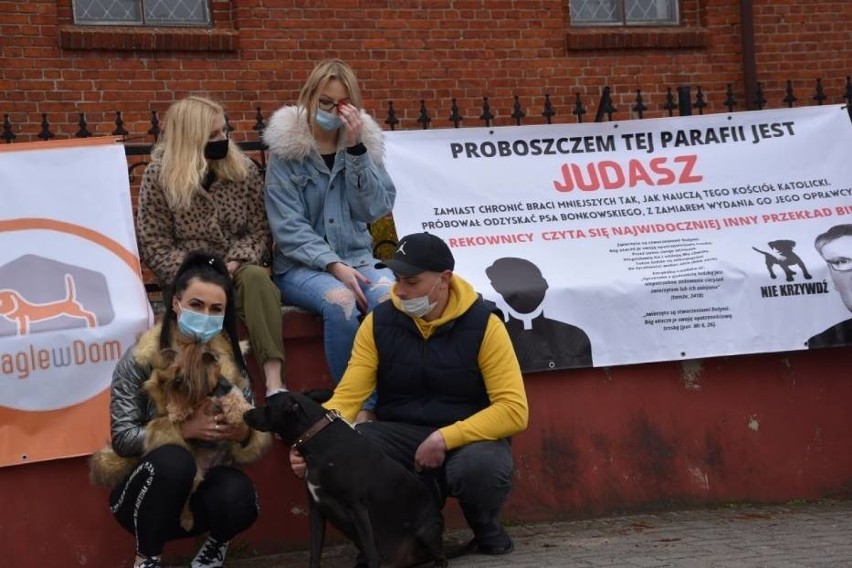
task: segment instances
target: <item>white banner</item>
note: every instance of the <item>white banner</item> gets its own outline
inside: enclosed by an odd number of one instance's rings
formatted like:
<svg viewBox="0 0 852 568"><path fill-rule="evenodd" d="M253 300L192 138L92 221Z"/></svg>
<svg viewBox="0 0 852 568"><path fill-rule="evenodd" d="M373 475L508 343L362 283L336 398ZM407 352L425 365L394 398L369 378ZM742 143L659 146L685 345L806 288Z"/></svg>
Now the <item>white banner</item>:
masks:
<svg viewBox="0 0 852 568"><path fill-rule="evenodd" d="M804 349L809 338L851 316L852 291L848 308L832 283L827 265L813 244L816 237L835 226L852 224L852 124L841 106L817 107L604 123L387 132L387 165L398 191L393 217L399 236L424 230L441 236L450 246L457 261L456 271L501 308L524 370L621 364Z"/></svg>
<svg viewBox="0 0 852 568"><path fill-rule="evenodd" d="M112 138L52 143L18 144L0 148L0 178L3 184L0 217L0 425L0 466L90 453L109 439L108 399L111 374L118 360L153 319L142 280L134 230L126 161L123 146Z"/></svg>

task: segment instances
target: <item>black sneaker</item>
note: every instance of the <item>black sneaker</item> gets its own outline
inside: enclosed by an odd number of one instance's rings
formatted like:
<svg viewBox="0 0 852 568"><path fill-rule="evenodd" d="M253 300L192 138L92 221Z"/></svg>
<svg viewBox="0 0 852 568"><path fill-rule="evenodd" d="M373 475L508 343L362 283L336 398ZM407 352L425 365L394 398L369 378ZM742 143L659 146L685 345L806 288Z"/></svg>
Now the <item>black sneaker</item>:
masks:
<svg viewBox="0 0 852 568"><path fill-rule="evenodd" d="M212 537L208 537L195 557L192 561L191 568L220 568L224 566L224 562L229 542L219 542Z"/></svg>
<svg viewBox="0 0 852 568"><path fill-rule="evenodd" d="M160 556L155 556L153 557L145 557L140 561L142 563L134 564L134 568L161 568Z"/></svg>
<svg viewBox="0 0 852 568"><path fill-rule="evenodd" d="M483 554L494 556L508 554L514 550L514 545L512 540L501 526L498 532L481 536L476 536L470 544L475 544L478 551Z"/></svg>

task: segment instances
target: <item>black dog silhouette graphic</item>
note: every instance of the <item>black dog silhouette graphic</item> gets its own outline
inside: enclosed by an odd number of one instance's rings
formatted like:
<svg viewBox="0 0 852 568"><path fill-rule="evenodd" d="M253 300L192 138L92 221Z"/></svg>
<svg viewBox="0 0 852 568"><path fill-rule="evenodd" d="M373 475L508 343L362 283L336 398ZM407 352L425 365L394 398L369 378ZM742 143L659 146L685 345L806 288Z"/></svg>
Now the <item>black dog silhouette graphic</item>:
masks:
<svg viewBox="0 0 852 568"><path fill-rule="evenodd" d="M798 266L801 270L802 274L806 280L813 278L802 260L793 250L796 245L795 241L782 239L771 241L767 243L773 252L769 252L753 247L754 250L764 255L766 267L772 279L776 279L775 266L779 267L784 273L788 282L793 281L796 273L792 268Z"/></svg>

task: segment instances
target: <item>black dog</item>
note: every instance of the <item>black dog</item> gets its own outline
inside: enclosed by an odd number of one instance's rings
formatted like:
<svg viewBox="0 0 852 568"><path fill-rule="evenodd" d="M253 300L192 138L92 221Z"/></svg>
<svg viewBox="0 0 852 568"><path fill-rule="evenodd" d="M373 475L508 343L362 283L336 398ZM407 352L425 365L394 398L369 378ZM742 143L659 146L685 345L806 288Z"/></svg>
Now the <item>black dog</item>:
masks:
<svg viewBox="0 0 852 568"><path fill-rule="evenodd" d="M336 413L327 411L311 398L300 393L285 392L274 395L265 405L246 412L244 418L248 425L260 431L271 431L299 450L307 465L307 483L310 508L310 532L311 538L310 567L319 568L327 519L354 543L361 551L369 568L389 567L399 568L415 566L432 560L434 568L448 566L442 543L443 518L435 502L422 482L356 431Z"/></svg>

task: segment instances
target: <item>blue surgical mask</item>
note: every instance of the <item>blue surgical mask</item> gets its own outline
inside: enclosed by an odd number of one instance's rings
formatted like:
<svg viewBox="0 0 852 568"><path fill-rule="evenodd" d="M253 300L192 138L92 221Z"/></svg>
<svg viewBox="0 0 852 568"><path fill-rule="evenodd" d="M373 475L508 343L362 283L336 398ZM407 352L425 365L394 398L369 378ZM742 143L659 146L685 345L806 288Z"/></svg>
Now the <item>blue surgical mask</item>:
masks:
<svg viewBox="0 0 852 568"><path fill-rule="evenodd" d="M222 330L224 315L210 315L197 312L187 309L181 305L181 311L178 317L178 322L179 330L185 335L201 343L207 343L219 334Z"/></svg>
<svg viewBox="0 0 852 568"><path fill-rule="evenodd" d="M328 131L332 131L340 128L343 124L342 120L337 115L317 108L315 119L317 125L324 130Z"/></svg>
<svg viewBox="0 0 852 568"><path fill-rule="evenodd" d="M430 302L429 297L435 289L440 278L437 278L429 292L424 296L403 300L400 299L400 310L412 317L423 317L432 311L438 303L436 302Z"/></svg>

